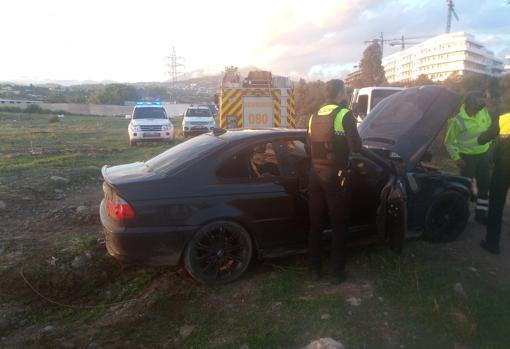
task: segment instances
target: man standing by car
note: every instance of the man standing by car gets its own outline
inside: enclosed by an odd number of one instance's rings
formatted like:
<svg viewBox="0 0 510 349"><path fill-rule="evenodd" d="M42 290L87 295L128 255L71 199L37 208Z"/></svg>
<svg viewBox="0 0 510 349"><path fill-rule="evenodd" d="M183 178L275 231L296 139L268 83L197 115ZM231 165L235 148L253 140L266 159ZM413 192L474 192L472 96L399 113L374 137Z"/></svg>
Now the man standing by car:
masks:
<svg viewBox="0 0 510 349"><path fill-rule="evenodd" d="M499 254L500 250L499 246L502 224L502 220L503 212L510 183L510 113L499 116L499 120L493 120L493 124L489 130L480 136L478 140L480 144L485 144L497 136L494 154L494 167L490 185L490 198L488 215L486 239L480 242L480 246L484 249L494 254Z"/></svg>
<svg viewBox="0 0 510 349"><path fill-rule="evenodd" d="M345 98L345 88L342 80L335 79L326 82L326 95L329 101L310 117L308 128L308 144L312 162L309 184L309 213L310 217L309 250L310 265L312 276L317 281L321 276L321 259L322 255L321 240L322 231L326 228L328 217L332 228L332 239L331 256L334 276L337 282L342 282L345 278L345 267L346 255L345 247L350 207L349 156L351 152L360 152L361 142L356 125L356 120L351 111L340 102Z"/></svg>
<svg viewBox="0 0 510 349"><path fill-rule="evenodd" d="M472 91L467 94L458 114L450 121L445 140L445 145L451 157L456 163L460 170L460 175L471 178L476 178L478 196L476 204L475 218L479 223L486 224L489 201L488 195L490 178L489 159L488 151L490 147L490 142L483 144L478 143L478 137L489 129L491 122L491 118L485 106L485 95L480 91Z"/></svg>

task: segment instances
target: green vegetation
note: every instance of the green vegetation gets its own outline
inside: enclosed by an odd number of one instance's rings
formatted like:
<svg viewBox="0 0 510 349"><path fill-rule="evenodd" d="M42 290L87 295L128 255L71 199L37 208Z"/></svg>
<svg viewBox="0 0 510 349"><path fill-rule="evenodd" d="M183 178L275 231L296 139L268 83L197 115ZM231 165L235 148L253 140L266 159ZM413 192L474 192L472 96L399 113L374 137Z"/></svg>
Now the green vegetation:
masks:
<svg viewBox="0 0 510 349"><path fill-rule="evenodd" d="M111 117L67 116L61 119L54 115L15 113L0 112L0 123L2 127L0 131L0 177L26 172L35 172L40 173L50 169L61 168L66 171L73 170L77 172L89 166L101 167L105 164L114 165L133 161L146 160L167 148L167 145L158 144L133 148L128 147L127 127L130 120ZM181 126L175 125L177 129Z"/></svg>
<svg viewBox="0 0 510 349"><path fill-rule="evenodd" d="M254 263L242 279L232 284L219 287L206 287L196 283L180 269L122 265L106 255L105 246L98 242L100 227L98 222L80 225L66 217L60 221L52 221L44 216L26 239L8 240L9 234L23 230L7 221L8 231L1 243L0 265L3 269L0 287L0 310L7 310L8 325L0 323L0 337L5 337L6 347L55 348L64 347L63 342L85 349L92 341L100 348L134 347L167 348L237 348L246 343L251 348L299 348L320 337L331 337L342 342L349 349L364 348L452 348L457 344L471 348L495 349L508 347L510 320L510 291L481 270L475 272L438 245L410 242L401 256L393 254L385 246L351 249L348 264L350 275L349 282L338 287L327 280L316 284L308 278L305 258L301 256ZM166 149L167 145L128 147L126 118L67 116L52 124L50 114L0 113L0 181L15 175L32 180L55 173L71 178L77 189L100 191L100 167L104 164L117 164L146 159ZM33 286L46 297L69 306L51 304L30 290L18 274L21 270ZM91 256L86 267L76 268L71 265L76 256ZM456 283L462 284L466 295L461 297L453 291ZM21 218L33 218L30 206ZM350 304L350 298L358 299L360 304ZM54 326L50 332L42 330L48 326Z"/></svg>

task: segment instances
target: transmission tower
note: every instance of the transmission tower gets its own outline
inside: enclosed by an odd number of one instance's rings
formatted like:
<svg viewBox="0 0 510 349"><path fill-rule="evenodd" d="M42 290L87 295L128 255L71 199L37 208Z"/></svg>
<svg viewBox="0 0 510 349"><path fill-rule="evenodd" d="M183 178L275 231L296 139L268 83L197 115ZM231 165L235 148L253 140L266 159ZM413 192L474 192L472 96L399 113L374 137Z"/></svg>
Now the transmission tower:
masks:
<svg viewBox="0 0 510 349"><path fill-rule="evenodd" d="M177 56L176 52L175 47L172 47L172 52L170 56L166 57L168 63L167 64L168 73L170 76L172 87L173 87L178 80L180 76L182 76L184 72L184 66L185 68L184 61L185 61L184 57L178 56Z"/></svg>

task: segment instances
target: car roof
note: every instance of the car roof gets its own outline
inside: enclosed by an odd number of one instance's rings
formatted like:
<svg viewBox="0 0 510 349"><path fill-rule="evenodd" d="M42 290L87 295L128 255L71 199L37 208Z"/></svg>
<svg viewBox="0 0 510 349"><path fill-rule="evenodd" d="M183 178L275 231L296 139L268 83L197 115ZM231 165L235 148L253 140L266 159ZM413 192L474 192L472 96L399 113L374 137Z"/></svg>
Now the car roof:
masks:
<svg viewBox="0 0 510 349"><path fill-rule="evenodd" d="M236 142L236 141L252 139L269 137L304 136L306 135L306 129L277 128L273 128L255 129L246 128L244 129L232 129L228 130L227 129L225 133L215 136L228 142Z"/></svg>

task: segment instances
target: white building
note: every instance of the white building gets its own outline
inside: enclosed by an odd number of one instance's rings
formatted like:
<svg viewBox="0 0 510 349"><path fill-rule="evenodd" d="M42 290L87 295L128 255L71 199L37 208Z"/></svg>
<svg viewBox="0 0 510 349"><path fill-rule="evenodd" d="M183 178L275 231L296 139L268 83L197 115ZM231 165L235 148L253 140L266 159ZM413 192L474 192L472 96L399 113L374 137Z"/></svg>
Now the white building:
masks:
<svg viewBox="0 0 510 349"><path fill-rule="evenodd" d="M510 74L510 54L507 54L505 57L505 58L508 62L509 63L504 66L504 74Z"/></svg>
<svg viewBox="0 0 510 349"><path fill-rule="evenodd" d="M383 58L382 62L388 82L396 82L416 79L419 75L425 75L433 81L441 81L446 79L452 74L466 75L474 73L498 76L503 73L503 61L495 57L493 52L487 49L470 34L463 32L456 32L437 36L405 50L393 54Z"/></svg>

